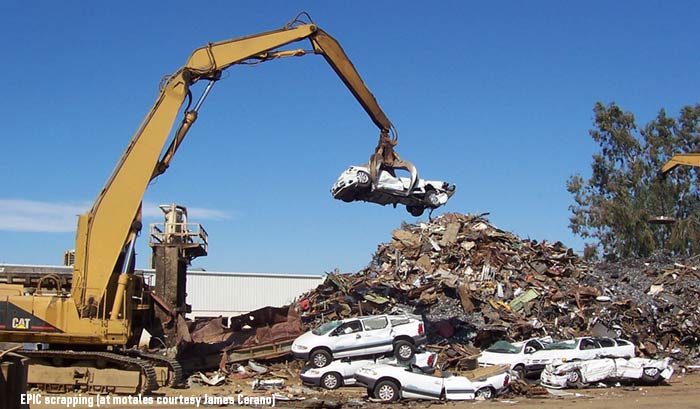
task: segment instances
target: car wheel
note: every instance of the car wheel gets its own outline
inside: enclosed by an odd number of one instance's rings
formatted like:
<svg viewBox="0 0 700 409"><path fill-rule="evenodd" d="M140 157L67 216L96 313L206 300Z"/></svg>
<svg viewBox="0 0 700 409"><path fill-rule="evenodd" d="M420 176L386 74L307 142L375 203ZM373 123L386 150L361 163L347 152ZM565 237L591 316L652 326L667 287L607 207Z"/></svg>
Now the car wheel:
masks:
<svg viewBox="0 0 700 409"><path fill-rule="evenodd" d="M567 380L566 382L568 387L575 388L581 388L583 385L582 376L579 370L573 370L567 374Z"/></svg>
<svg viewBox="0 0 700 409"><path fill-rule="evenodd" d="M358 185L364 187L366 187L370 185L370 177L369 173L362 171L358 171L357 174Z"/></svg>
<svg viewBox="0 0 700 409"><path fill-rule="evenodd" d="M323 349L313 351L310 355L309 360L314 367L319 368L324 367L330 364L332 358L331 354L327 351Z"/></svg>
<svg viewBox="0 0 700 409"><path fill-rule="evenodd" d="M642 377L641 380L646 383L651 384L656 384L660 382L661 378L659 369L655 367L648 367L643 369Z"/></svg>
<svg viewBox="0 0 700 409"><path fill-rule="evenodd" d="M431 191L427 191L425 197L424 196L424 201L427 206L431 208L436 208L440 206L441 205L437 192L433 190L429 190Z"/></svg>
<svg viewBox="0 0 700 409"><path fill-rule="evenodd" d="M482 398L486 400L493 399L495 396L495 390L491 387L482 387L475 392L475 397L478 398Z"/></svg>
<svg viewBox="0 0 700 409"><path fill-rule="evenodd" d="M330 372L323 375L321 379L321 384L324 388L332 390L339 388L342 384L342 379L339 374L334 372Z"/></svg>
<svg viewBox="0 0 700 409"><path fill-rule="evenodd" d="M394 354L398 361L408 361L414 357L415 351L415 346L411 343L407 341L403 340L399 340L394 343Z"/></svg>
<svg viewBox="0 0 700 409"><path fill-rule="evenodd" d="M398 400L399 396L399 389L396 383L390 380L386 380L378 383L374 389L373 396L383 402L392 402Z"/></svg>
<svg viewBox="0 0 700 409"><path fill-rule="evenodd" d="M516 375L518 379L524 380L525 378L525 370L523 365L518 365L513 368L512 372Z"/></svg>
<svg viewBox="0 0 700 409"><path fill-rule="evenodd" d="M407 210L412 216L416 217L420 217L424 212L425 208L418 206L407 206Z"/></svg>

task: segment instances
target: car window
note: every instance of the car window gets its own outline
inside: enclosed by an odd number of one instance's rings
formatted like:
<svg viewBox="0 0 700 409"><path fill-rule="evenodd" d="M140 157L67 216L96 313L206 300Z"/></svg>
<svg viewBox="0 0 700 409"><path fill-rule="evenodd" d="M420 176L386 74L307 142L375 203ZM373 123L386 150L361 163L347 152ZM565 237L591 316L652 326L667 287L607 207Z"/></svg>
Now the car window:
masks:
<svg viewBox="0 0 700 409"><path fill-rule="evenodd" d="M524 352L528 354L534 352L543 348L543 346L540 342L533 340L528 342L525 346L525 350Z"/></svg>
<svg viewBox="0 0 700 409"><path fill-rule="evenodd" d="M550 344L544 346L543 350L569 350L574 349L578 346L578 341L576 340L566 340L568 341L563 341Z"/></svg>
<svg viewBox="0 0 700 409"><path fill-rule="evenodd" d="M325 323L323 324L319 327L313 330L312 331L313 334L318 335L324 335L335 329L342 324L341 323L340 321L330 321L332 322Z"/></svg>
<svg viewBox="0 0 700 409"><path fill-rule="evenodd" d="M617 340L616 341L618 346L625 346L632 345L630 341L619 339Z"/></svg>
<svg viewBox="0 0 700 409"><path fill-rule="evenodd" d="M350 334L362 331L362 327L360 322L359 320L355 320L343 324L339 327L338 328L337 333L342 335L343 334Z"/></svg>
<svg viewBox="0 0 700 409"><path fill-rule="evenodd" d="M522 346L517 346L510 343L506 341L500 341L496 342L485 350L489 352L502 353L509 353L513 354L521 352Z"/></svg>
<svg viewBox="0 0 700 409"><path fill-rule="evenodd" d="M600 348L599 344L594 340L590 339L582 339L580 345L580 349L583 350L588 350Z"/></svg>
<svg viewBox="0 0 700 409"><path fill-rule="evenodd" d="M600 338L602 339L598 339L598 341L601 347L607 348L611 347L615 347L616 345L615 341L611 339L605 338Z"/></svg>
<svg viewBox="0 0 700 409"><path fill-rule="evenodd" d="M388 321L386 317L373 317L375 318L370 318L362 320L364 327L366 331L372 330L385 329L388 325Z"/></svg>

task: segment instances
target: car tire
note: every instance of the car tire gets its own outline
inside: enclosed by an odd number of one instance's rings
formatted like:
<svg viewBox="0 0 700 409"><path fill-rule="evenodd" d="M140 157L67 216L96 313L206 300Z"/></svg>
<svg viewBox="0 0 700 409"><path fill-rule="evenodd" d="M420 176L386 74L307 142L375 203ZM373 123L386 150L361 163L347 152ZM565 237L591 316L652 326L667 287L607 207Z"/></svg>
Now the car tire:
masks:
<svg viewBox="0 0 700 409"><path fill-rule="evenodd" d="M411 342L403 340L399 340L394 343L394 356L398 361L405 362L410 361L414 357L415 353L415 346Z"/></svg>
<svg viewBox="0 0 700 409"><path fill-rule="evenodd" d="M407 210L411 215L415 217L419 217L423 214L425 209L424 207L416 206L407 206Z"/></svg>
<svg viewBox="0 0 700 409"><path fill-rule="evenodd" d="M518 379L525 380L525 369L523 365L517 365L513 368L512 372L516 375Z"/></svg>
<svg viewBox="0 0 700 409"><path fill-rule="evenodd" d="M358 171L357 173L357 177L358 185L362 187L368 187L370 184L370 174L366 172L362 171Z"/></svg>
<svg viewBox="0 0 700 409"><path fill-rule="evenodd" d="M643 371L641 379L643 383L654 385L660 383L661 379L660 370L655 367L647 367L642 369Z"/></svg>
<svg viewBox="0 0 700 409"><path fill-rule="evenodd" d="M475 392L475 397L478 398L480 397L486 400L489 400L495 398L496 394L495 388L491 387L482 387Z"/></svg>
<svg viewBox="0 0 700 409"><path fill-rule="evenodd" d="M334 372L330 372L325 374L321 377L321 386L327 389L331 390L339 388L342 384L342 378L339 373Z"/></svg>
<svg viewBox="0 0 700 409"><path fill-rule="evenodd" d="M373 396L383 402L393 402L398 400L400 391L397 384L390 380L385 380L378 383L375 387L373 392Z"/></svg>
<svg viewBox="0 0 700 409"><path fill-rule="evenodd" d="M332 360L331 353L324 349L318 349L313 351L312 351L309 357L309 360L312 366L318 368L324 367L330 364Z"/></svg>
<svg viewBox="0 0 700 409"><path fill-rule="evenodd" d="M580 388L584 386L581 373L579 370L575 370L568 373L566 383L568 387L573 388Z"/></svg>
<svg viewBox="0 0 700 409"><path fill-rule="evenodd" d="M426 192L424 199L424 202L428 208L436 208L440 206L441 205L437 192L433 190L430 190Z"/></svg>

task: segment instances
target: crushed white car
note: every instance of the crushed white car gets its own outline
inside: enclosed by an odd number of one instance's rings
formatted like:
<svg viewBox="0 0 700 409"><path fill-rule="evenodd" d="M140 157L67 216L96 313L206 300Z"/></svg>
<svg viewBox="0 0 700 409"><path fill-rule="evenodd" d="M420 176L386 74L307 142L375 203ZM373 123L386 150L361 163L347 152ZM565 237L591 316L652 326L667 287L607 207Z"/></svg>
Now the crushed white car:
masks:
<svg viewBox="0 0 700 409"><path fill-rule="evenodd" d="M587 386L593 383L636 382L652 385L658 384L663 380L669 380L673 373L673 369L670 364L670 358L662 359L630 358L602 358L589 360L569 362L559 365L547 365L541 375L541 385L551 388L579 388Z"/></svg>
<svg viewBox="0 0 700 409"><path fill-rule="evenodd" d="M477 359L479 366L508 365L510 370L517 374L520 379L524 378L525 374L525 359L535 352L544 349L545 346L552 343L552 337L545 337L543 338L534 338L519 342L512 343L502 340L496 342L483 351Z"/></svg>
<svg viewBox="0 0 700 409"><path fill-rule="evenodd" d="M418 346L424 344L427 340L423 322L420 316L409 314L400 315L383 315L360 317L328 322L313 330L301 335L293 342L292 352L295 357L309 362L315 367L319 368L327 366L334 360L341 358L377 355L393 352L397 359L405 362L412 359Z"/></svg>
<svg viewBox="0 0 700 409"><path fill-rule="evenodd" d="M342 386L351 386L356 384L355 373L361 368L379 365L401 365L403 364L394 357L382 357L375 359L353 359L347 358L333 361L330 365L320 368L307 367L300 374L303 383L328 389L335 389ZM426 373L430 373L434 372L437 361L437 354L433 352L421 352L415 354L411 361L402 365L413 365L417 366Z"/></svg>
<svg viewBox="0 0 700 409"><path fill-rule="evenodd" d="M376 186L372 186L369 167L361 166L351 166L341 174L330 190L334 198L345 202L362 201L372 202L382 205L393 204L403 204L411 215L418 217L423 214L425 209L435 209L445 204L455 191L455 186L449 183L441 181L430 181L418 178L412 187L412 178L397 177L385 170L380 170Z"/></svg>
<svg viewBox="0 0 700 409"><path fill-rule="evenodd" d="M634 357L636 350L634 344L627 340L607 338L581 337L573 339L554 343L547 345L542 349L533 353L524 360L526 377L535 376L539 376L546 366L550 364L557 365L561 363L579 360L585 360L594 359L600 357Z"/></svg>
<svg viewBox="0 0 700 409"><path fill-rule="evenodd" d="M355 373L356 382L367 388L368 395L384 402L391 402L403 398L435 400L472 400L477 398L490 399L503 392L509 386L510 376L505 367L489 376L474 380L469 379L463 376L454 376L446 372L439 376L424 373L420 368L413 366L407 368L389 365L379 365L377 366L362 368Z"/></svg>

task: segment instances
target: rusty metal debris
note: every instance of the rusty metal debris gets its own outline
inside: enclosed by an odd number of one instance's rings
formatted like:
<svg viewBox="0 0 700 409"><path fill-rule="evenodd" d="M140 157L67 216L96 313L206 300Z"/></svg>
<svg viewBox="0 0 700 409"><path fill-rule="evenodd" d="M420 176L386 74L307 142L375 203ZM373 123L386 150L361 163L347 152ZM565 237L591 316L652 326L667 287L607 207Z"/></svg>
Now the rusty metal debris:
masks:
<svg viewBox="0 0 700 409"><path fill-rule="evenodd" d="M289 356L291 341L305 330L331 320L374 314L407 312L421 315L428 328L429 349L438 352L441 368L463 372L476 369L479 352L501 338L514 341L543 336L566 339L578 336L606 336L628 338L648 357L671 356L677 363L691 365L700 357L698 334L700 286L700 265L698 258L678 261L657 253L652 259L594 264L585 261L561 243L523 239L493 226L484 215L468 215L451 213L419 224L405 224L393 231L391 241L379 245L368 267L354 274L329 273L323 284L299 297L293 305L280 308L265 308L224 321L218 320L188 324L189 338L180 343L180 357L187 359L197 356L201 370L225 370L229 378L282 379L289 381L297 379L302 363L279 360ZM546 395L546 389L515 381L511 387L514 392L531 396ZM296 391L296 385L286 383L282 391L290 398L308 396L312 391ZM203 364L203 356L215 357Z"/></svg>
<svg viewBox="0 0 700 409"><path fill-rule="evenodd" d="M313 326L328 320L352 316L396 312L409 312L422 315L429 326L432 343L447 345L452 349L473 348L446 359L451 364L462 363L477 348L485 348L498 339L522 340L535 336L551 336L564 339L591 334L628 337L648 356L671 355L676 361L689 362L699 357L697 328L700 317L696 307L700 292L700 269L697 258L679 263L660 255L648 261L589 264L561 243L523 239L493 226L484 216L450 213L425 223L405 224L393 231L391 240L379 246L369 266L356 274L329 274L324 284L302 296L297 304L305 324Z"/></svg>

